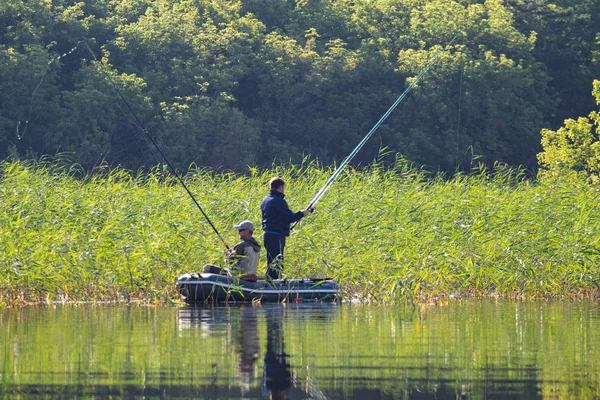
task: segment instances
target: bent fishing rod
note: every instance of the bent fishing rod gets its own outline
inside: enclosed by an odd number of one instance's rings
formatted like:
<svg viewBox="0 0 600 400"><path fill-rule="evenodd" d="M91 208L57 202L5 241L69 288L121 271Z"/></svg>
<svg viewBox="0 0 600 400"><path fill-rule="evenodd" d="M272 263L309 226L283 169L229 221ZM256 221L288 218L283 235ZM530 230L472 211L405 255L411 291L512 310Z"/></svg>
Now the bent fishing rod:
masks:
<svg viewBox="0 0 600 400"><path fill-rule="evenodd" d="M416 78L404 91L361 141L351 153L346 158L334 172L325 184L311 200L305 210L310 211L331 185L337 178L340 173L360 150L379 127L387 118L411 90L412 88L423 76L435 62L443 52L444 52L450 47L457 37L458 32L436 55L421 71ZM292 230L299 221L297 221L291 227Z"/></svg>
<svg viewBox="0 0 600 400"><path fill-rule="evenodd" d="M138 125L156 148L168 166L171 171L179 181L202 214L221 241L228 251L230 248L212 222L181 177L172 165L153 137L144 126L124 96L119 90L108 73L102 68L101 68L111 85L122 100L135 119ZM96 62L98 62L95 54L86 42L84 42Z"/></svg>

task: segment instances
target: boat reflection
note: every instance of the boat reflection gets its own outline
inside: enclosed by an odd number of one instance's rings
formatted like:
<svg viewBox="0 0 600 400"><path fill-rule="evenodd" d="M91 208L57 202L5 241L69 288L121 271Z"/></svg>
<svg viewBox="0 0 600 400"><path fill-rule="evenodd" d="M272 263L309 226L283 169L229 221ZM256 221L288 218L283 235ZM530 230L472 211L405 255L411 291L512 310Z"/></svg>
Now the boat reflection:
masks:
<svg viewBox="0 0 600 400"><path fill-rule="evenodd" d="M187 307L179 310L178 326L180 330L197 329L201 331L203 337L225 336L227 342L231 344L235 353L237 368L237 378L242 398L281 399L311 398L326 399L324 395L310 384L305 384L302 389L294 383L291 363L292 357L286 352L285 339L285 321L291 319L297 320L301 319L322 320L331 319L337 312L337 304L307 303L305 304L287 304L247 305L216 307ZM256 379L261 367L260 362L263 351L262 378ZM261 352L261 336L265 341ZM213 389L216 382L209 382ZM227 360L227 355L223 354L223 361Z"/></svg>

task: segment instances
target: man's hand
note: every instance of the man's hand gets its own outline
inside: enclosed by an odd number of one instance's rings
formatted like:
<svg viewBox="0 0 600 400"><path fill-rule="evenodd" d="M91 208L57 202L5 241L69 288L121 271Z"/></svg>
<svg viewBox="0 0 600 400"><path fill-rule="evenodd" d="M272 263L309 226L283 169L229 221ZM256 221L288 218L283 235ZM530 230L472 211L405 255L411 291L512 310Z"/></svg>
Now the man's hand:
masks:
<svg viewBox="0 0 600 400"><path fill-rule="evenodd" d="M315 212L315 208L313 207L309 207L311 208L308 208L302 211L304 215L305 216L309 214L310 213L311 213Z"/></svg>

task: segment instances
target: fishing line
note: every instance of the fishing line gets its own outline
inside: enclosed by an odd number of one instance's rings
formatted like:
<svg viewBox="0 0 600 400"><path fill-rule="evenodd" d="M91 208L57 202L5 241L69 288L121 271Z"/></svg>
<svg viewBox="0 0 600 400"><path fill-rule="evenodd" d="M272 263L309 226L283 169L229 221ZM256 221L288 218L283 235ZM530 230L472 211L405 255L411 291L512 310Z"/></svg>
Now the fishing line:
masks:
<svg viewBox="0 0 600 400"><path fill-rule="evenodd" d="M27 131L29 122L31 119L34 103L35 96L37 91L41 85L45 77L48 73L52 64L56 61L73 53L79 46L84 41L79 41L71 50L67 52L53 58L47 63L46 69L42 75L37 85L33 91L31 97L29 110L27 118L24 122L24 127L22 131L20 131L21 124L21 120L18 121L16 128L16 136L19 141L23 138Z"/></svg>
<svg viewBox="0 0 600 400"><path fill-rule="evenodd" d="M109 82L133 116L138 125L156 148L172 172L186 191L209 224L224 245L229 250L230 248L208 216L203 209L181 177L172 165L155 140L145 127L124 96L114 83L113 79L111 77L104 69L100 61L102 71L107 77ZM95 61L98 62L95 54L86 42L82 42L85 44Z"/></svg>
<svg viewBox="0 0 600 400"><path fill-rule="evenodd" d="M434 58L424 67L416 78L405 90L392 105L356 147L334 172L325 184L312 199L306 208L306 210L311 210L317 202L336 179L340 173L359 151L378 128L405 97L410 92L412 88L422 77L435 62L443 52L445 52L452 44L458 36L458 32L445 46L444 48L440 49ZM291 227L292 230L298 222L296 222Z"/></svg>
<svg viewBox="0 0 600 400"><path fill-rule="evenodd" d="M96 62L100 64L102 72L106 75L110 84L125 104L127 108L131 113L139 126L156 148L172 172L184 188L188 194L226 248L230 248L205 212L181 177L177 172L159 146L153 137L144 126L122 93L118 89L110 75L107 73L86 41L80 40L70 51L66 52L51 59L47 64L46 69L32 93L31 97L29 110L27 119L24 122L24 126L21 131L22 121L19 120L16 127L16 136L18 140L22 140L26 133L31 119L36 93L49 71L52 64L56 61L71 54L78 49L81 44L85 45Z"/></svg>
<svg viewBox="0 0 600 400"><path fill-rule="evenodd" d="M456 146L455 151L456 156L455 163L455 167L458 168L460 160L459 159L459 138L461 123L462 99L464 71L464 57L461 64L461 72L459 86L458 112L455 145Z"/></svg>

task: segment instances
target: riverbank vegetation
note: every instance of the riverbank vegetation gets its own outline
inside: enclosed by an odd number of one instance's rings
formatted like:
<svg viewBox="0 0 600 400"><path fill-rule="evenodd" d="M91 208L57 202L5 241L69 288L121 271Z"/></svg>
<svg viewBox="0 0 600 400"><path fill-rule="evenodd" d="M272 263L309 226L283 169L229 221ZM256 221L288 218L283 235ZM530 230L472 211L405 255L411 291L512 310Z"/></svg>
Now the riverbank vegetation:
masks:
<svg viewBox="0 0 600 400"><path fill-rule="evenodd" d="M457 38L371 140L352 162L366 167L346 170L318 205L318 212L300 223L288 243L286 276L332 277L341 283L347 299L373 301L435 301L451 297L562 298L598 297L600 284L597 204L600 178L599 114L588 94L592 80L596 105L600 105L599 23L600 3L594 0L557 0L550 2L513 0L341 1L183 0L112 0L32 2L9 0L0 4L0 160L0 237L0 304L23 304L42 301L125 301L162 302L177 299L173 283L180 273L199 270L205 263L222 264L224 247L177 181L162 167L147 168L162 161L143 133L149 132L180 171L230 246L238 239L233 224L247 218L259 225L259 204L271 175L282 175L289 183L289 201L294 209L302 209L332 173L332 165L347 155L419 72L452 37ZM405 158L369 163L378 146L401 152ZM71 161L44 159L44 154L69 153Z"/></svg>
<svg viewBox="0 0 600 400"><path fill-rule="evenodd" d="M400 158L389 168L377 162L363 170L347 169L318 204L316 213L301 221L288 242L286 277L331 277L340 283L347 299L382 302L399 301L417 302L462 297L500 297L516 299L597 297L600 286L599 188L582 179L552 176L535 183L516 170L500 166L488 171L482 163L471 173L442 178L425 174ZM166 302L177 299L174 284L179 273L199 271L205 263L222 264L224 247L179 184L159 167L146 173L133 173L120 169L99 169L92 174L55 162L34 162L7 161L1 164L0 200L0 303L5 305L47 301L119 301ZM229 245L234 245L238 236L232 225L248 218L260 226L259 205L271 176L279 175L289 182L288 199L292 209L302 209L333 171L314 162L306 162L302 165L261 170L251 169L244 175L218 173L192 168L184 178ZM264 255L258 271L264 274Z"/></svg>

